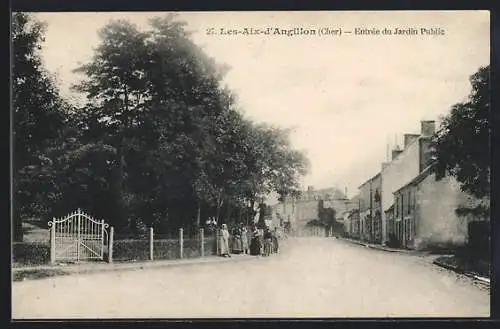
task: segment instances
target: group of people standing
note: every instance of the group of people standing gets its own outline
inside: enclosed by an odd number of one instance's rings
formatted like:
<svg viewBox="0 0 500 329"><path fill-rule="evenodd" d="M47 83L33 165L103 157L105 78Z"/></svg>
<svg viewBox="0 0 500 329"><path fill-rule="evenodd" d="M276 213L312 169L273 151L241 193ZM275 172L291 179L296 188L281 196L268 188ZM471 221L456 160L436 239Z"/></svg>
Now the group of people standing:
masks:
<svg viewBox="0 0 500 329"><path fill-rule="evenodd" d="M260 229L255 225L249 230L243 223L233 228L232 232L230 233L226 224L222 224L219 239L219 247L220 255L224 257L231 257L231 253L238 254L244 254L268 256L273 253L278 253L279 249L279 233L277 229L272 230L268 227Z"/></svg>

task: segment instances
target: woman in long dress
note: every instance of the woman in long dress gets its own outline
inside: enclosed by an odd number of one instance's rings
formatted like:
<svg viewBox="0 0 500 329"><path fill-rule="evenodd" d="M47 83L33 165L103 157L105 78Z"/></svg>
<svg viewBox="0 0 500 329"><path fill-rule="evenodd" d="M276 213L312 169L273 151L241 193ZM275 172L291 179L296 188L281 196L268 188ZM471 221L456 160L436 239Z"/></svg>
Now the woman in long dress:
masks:
<svg viewBox="0 0 500 329"><path fill-rule="evenodd" d="M279 240L280 236L279 233L278 228L275 228L272 235L273 243L273 253L278 253L279 251Z"/></svg>
<svg viewBox="0 0 500 329"><path fill-rule="evenodd" d="M220 237L220 255L224 257L230 257L229 250L229 233L226 224L222 224L221 232Z"/></svg>
<svg viewBox="0 0 500 329"><path fill-rule="evenodd" d="M250 247L250 251L251 255L255 255L256 256L261 254L261 244L259 231L255 226L252 232L252 237Z"/></svg>
<svg viewBox="0 0 500 329"><path fill-rule="evenodd" d="M248 231L246 227L242 225L242 230L241 237L243 253L245 254L249 254L249 240Z"/></svg>
<svg viewBox="0 0 500 329"><path fill-rule="evenodd" d="M241 227L235 227L234 232L233 230L232 252L236 254L239 254L243 252L242 239L242 231Z"/></svg>
<svg viewBox="0 0 500 329"><path fill-rule="evenodd" d="M271 254L272 250L272 234L269 228L267 226L264 232L264 256L268 256Z"/></svg>
<svg viewBox="0 0 500 329"><path fill-rule="evenodd" d="M265 250L265 241L264 236L265 230L261 228L258 229L259 235L260 251L260 255L264 255Z"/></svg>

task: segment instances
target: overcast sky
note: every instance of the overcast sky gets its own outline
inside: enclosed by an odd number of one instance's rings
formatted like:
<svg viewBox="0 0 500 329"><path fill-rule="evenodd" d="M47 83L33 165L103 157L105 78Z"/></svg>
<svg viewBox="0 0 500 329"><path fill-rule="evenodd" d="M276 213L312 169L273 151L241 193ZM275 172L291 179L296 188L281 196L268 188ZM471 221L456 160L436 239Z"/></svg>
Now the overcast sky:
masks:
<svg viewBox="0 0 500 329"><path fill-rule="evenodd" d="M378 172L386 157L388 140L393 145L396 138L400 144L404 132L419 132L419 121L436 119L449 111L451 105L464 99L470 91L468 77L482 65L489 65L490 43L489 13L485 11L443 12L252 12L180 13L180 17L188 23L188 28L194 31L193 40L204 47L205 51L220 63L231 67L225 82L239 95L239 104L251 119L286 127L293 127L292 142L295 147L306 152L311 162L311 173L303 179L303 184L323 188L337 186L352 196L360 184ZM39 18L49 24L42 54L47 68L58 74L64 92L80 78L71 72L79 63L88 61L98 41L97 31L111 19L127 19L141 27L147 26L148 19L165 13L121 13L37 13ZM316 29L324 27L343 30L342 36L294 36L272 35L236 36L206 35L208 28L240 29L248 28L293 28ZM397 28L442 28L446 35L381 36L349 35L344 32L360 28L382 28Z"/></svg>

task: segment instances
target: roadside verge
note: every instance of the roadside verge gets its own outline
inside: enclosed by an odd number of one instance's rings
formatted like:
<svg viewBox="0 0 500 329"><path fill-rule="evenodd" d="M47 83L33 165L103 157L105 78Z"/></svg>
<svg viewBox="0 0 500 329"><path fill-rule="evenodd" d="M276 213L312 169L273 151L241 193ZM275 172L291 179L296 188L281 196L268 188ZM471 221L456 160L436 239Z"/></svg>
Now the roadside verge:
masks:
<svg viewBox="0 0 500 329"><path fill-rule="evenodd" d="M368 248L384 251L389 252L395 252L409 254L423 254L423 252L413 250L403 249L392 248L380 245L367 243L362 241L346 238L338 238L338 239L352 243L367 247Z"/></svg>
<svg viewBox="0 0 500 329"><path fill-rule="evenodd" d="M432 265L433 264L440 267L468 277L474 279L474 281L480 284L489 288L490 286L490 279L481 275L463 270L459 267L450 263L445 261L447 257L438 257L432 261ZM416 251L412 250L389 248L384 246L366 243L361 241L345 238L338 238L341 240L373 249L389 252L395 252L418 256L427 255L431 254L428 252Z"/></svg>
<svg viewBox="0 0 500 329"><path fill-rule="evenodd" d="M446 269L462 275L466 276L475 280L476 282L489 287L490 285L490 278L462 269L461 267L454 264L448 261L449 257L439 257L439 258L434 259L433 264Z"/></svg>
<svg viewBox="0 0 500 329"><path fill-rule="evenodd" d="M12 281L16 282L21 281L35 279L41 279L56 276L61 276L75 274L85 274L102 273L112 271L117 271L138 270L169 267L204 264L219 263L225 263L247 261L258 259L261 257L245 255L234 255L230 258L214 256L201 258L168 260L160 260L116 263L93 263L67 264L27 267L18 267L12 268Z"/></svg>

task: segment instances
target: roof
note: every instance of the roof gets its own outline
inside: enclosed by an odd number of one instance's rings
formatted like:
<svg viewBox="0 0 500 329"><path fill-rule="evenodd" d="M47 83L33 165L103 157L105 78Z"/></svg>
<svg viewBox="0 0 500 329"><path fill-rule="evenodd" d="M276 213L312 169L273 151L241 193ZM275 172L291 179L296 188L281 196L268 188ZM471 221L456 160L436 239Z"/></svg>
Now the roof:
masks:
<svg viewBox="0 0 500 329"><path fill-rule="evenodd" d="M394 194L398 193L398 192L407 187L411 185L416 185L423 181L424 179L432 173L432 170L433 164L432 164L428 166L414 178L409 182L392 193Z"/></svg>
<svg viewBox="0 0 500 329"><path fill-rule="evenodd" d="M358 189L362 188L362 187L371 181L375 180L377 177L381 175L381 172L378 173L363 183L358 187Z"/></svg>
<svg viewBox="0 0 500 329"><path fill-rule="evenodd" d="M358 194L357 194L349 199L349 202L358 202L358 201L360 198L359 192Z"/></svg>
<svg viewBox="0 0 500 329"><path fill-rule="evenodd" d="M326 188L314 190L310 190L302 191L302 196L313 196L315 195L320 196L331 195L333 199L345 199L346 197L344 193L339 188L335 187L329 187L331 188Z"/></svg>
<svg viewBox="0 0 500 329"><path fill-rule="evenodd" d="M390 207L386 210L385 211L385 212L389 212L394 210L394 203L392 203Z"/></svg>

